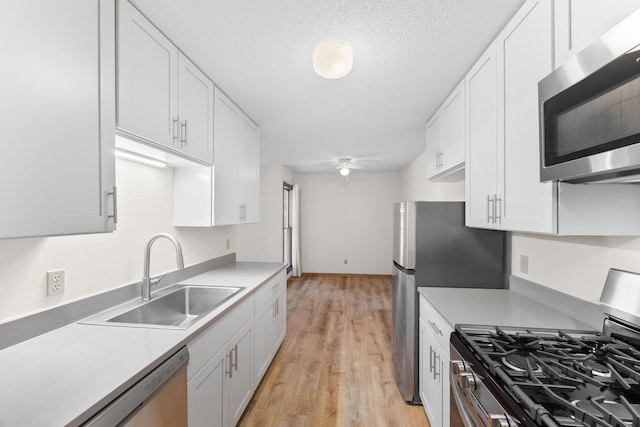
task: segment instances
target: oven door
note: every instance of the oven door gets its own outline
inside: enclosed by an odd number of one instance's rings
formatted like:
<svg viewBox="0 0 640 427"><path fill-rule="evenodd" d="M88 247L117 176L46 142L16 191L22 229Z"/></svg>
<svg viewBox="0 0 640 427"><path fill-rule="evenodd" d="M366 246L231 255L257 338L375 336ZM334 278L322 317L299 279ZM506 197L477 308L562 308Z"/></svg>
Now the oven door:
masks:
<svg viewBox="0 0 640 427"><path fill-rule="evenodd" d="M453 420L453 412L457 412L465 427L480 427L510 425L529 425L525 417L508 407L505 400L491 379L489 374L480 363L478 363L471 353L454 333L451 335L450 352L451 357L450 368L450 375L451 393L450 404Z"/></svg>

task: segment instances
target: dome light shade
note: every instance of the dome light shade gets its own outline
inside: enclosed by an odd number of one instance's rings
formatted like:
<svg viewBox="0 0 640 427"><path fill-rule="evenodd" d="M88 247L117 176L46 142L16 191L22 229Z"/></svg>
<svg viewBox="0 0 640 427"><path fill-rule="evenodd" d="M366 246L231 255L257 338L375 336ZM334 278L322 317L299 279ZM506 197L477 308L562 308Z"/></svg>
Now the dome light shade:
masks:
<svg viewBox="0 0 640 427"><path fill-rule="evenodd" d="M353 64L353 52L351 47L346 43L339 41L330 41L319 43L315 48L312 57L314 71L322 77L329 79L337 79L345 76L351 71Z"/></svg>

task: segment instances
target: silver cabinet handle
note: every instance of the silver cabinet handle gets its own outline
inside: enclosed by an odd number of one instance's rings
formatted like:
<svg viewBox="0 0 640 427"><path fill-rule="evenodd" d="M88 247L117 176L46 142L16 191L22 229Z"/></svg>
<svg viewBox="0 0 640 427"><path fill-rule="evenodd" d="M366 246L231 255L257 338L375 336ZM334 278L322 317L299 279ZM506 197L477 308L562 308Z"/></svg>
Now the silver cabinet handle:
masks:
<svg viewBox="0 0 640 427"><path fill-rule="evenodd" d="M495 196L495 202L494 200L495 205L494 210L494 215L495 219L494 222L501 224L501 216L502 202L502 198L497 195L493 195Z"/></svg>
<svg viewBox="0 0 640 427"><path fill-rule="evenodd" d="M231 362L231 368L232 366L235 370L236 372L238 369L238 346L237 344L231 349L230 353L230 360L232 356L231 355L233 355L233 362Z"/></svg>
<svg viewBox="0 0 640 427"><path fill-rule="evenodd" d="M107 192L108 197L109 196L113 196L113 213L112 215L108 215L107 218L113 218L113 224L117 224L118 220L117 201L117 187L113 185L113 189L112 192Z"/></svg>
<svg viewBox="0 0 640 427"><path fill-rule="evenodd" d="M491 223L492 222L491 207L492 199L488 194L487 197L487 223Z"/></svg>
<svg viewBox="0 0 640 427"><path fill-rule="evenodd" d="M437 368L438 366L438 362L440 358L440 357L434 350L434 363L433 376L434 380L438 380L438 377L440 377L441 373L442 372L438 372Z"/></svg>
<svg viewBox="0 0 640 427"><path fill-rule="evenodd" d="M429 358L429 372L432 372L434 368L433 361L433 356L434 352L432 346L429 346L430 353Z"/></svg>
<svg viewBox="0 0 640 427"><path fill-rule="evenodd" d="M442 332L437 326L434 322L430 321L428 321L428 323L432 328L435 333L440 335L443 336Z"/></svg>
<svg viewBox="0 0 640 427"><path fill-rule="evenodd" d="M185 118L184 122L181 123L181 143L185 145L188 145L188 139L187 134L188 122Z"/></svg>
<svg viewBox="0 0 640 427"><path fill-rule="evenodd" d="M173 137L174 145L177 144L179 138L178 131L179 115L173 118Z"/></svg>
<svg viewBox="0 0 640 427"><path fill-rule="evenodd" d="M233 373L232 364L232 358L231 353L233 352L231 351L226 355L225 356L225 362L227 358L229 359L228 366L229 366L229 370L228 371L224 371L230 376L228 377L232 378L232 371Z"/></svg>

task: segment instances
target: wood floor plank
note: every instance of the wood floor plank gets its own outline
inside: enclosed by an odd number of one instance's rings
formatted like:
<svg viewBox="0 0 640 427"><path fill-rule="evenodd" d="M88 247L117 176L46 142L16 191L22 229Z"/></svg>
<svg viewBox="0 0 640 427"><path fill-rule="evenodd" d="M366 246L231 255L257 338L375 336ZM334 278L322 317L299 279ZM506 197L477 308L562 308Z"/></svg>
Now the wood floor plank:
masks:
<svg viewBox="0 0 640 427"><path fill-rule="evenodd" d="M365 276L319 275L314 274L290 279L288 283L287 336L238 425L243 427L264 426L292 427L307 426L346 426L351 427L390 426L429 427L423 407L407 405L401 397L393 379L391 363L391 278L384 276Z"/></svg>

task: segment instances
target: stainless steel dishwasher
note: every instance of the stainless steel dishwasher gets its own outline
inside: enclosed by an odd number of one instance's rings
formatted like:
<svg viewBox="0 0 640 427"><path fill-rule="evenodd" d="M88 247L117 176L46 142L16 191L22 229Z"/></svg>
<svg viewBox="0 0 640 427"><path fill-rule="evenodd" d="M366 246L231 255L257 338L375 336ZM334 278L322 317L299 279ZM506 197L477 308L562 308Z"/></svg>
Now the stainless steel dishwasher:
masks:
<svg viewBox="0 0 640 427"><path fill-rule="evenodd" d="M84 426L90 427L112 427L116 426L139 427L186 427L188 418L187 413L187 363L189 356L187 348L183 347L177 352L93 417Z"/></svg>

